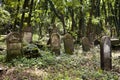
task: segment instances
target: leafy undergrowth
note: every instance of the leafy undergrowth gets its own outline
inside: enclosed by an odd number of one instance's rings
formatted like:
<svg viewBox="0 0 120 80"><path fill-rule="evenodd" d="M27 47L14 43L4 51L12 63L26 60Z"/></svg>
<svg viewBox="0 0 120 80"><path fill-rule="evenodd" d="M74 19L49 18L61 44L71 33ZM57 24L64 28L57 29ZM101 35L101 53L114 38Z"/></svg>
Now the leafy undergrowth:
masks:
<svg viewBox="0 0 120 80"><path fill-rule="evenodd" d="M113 70L109 71L104 71L100 69L100 62L99 53L93 49L93 50L87 53L80 52L76 51L74 55L61 54L60 56L56 56L51 53L48 51L41 51L42 55L42 57L28 59L24 57L24 58L19 59L15 59L8 63L6 62L4 62L4 56L2 55L0 55L0 66L1 66L5 69L1 72L0 73L0 80L119 80L120 78L120 60L118 59L113 59L113 63L118 64L117 68L115 65L113 66Z"/></svg>

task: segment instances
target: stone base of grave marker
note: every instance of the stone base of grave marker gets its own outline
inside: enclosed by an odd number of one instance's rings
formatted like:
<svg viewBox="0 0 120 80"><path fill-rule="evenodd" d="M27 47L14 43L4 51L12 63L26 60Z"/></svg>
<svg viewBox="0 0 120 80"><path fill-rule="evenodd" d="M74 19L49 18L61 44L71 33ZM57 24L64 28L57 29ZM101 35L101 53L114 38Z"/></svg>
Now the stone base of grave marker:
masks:
<svg viewBox="0 0 120 80"><path fill-rule="evenodd" d="M7 48L7 55L6 60L9 61L13 59L14 58L16 58L22 56L22 44L21 35L20 34L16 32L11 32L13 33L9 33L6 38Z"/></svg>
<svg viewBox="0 0 120 80"><path fill-rule="evenodd" d="M28 43L32 42L32 27L26 27L23 32L23 40L24 42L28 42Z"/></svg>
<svg viewBox="0 0 120 80"><path fill-rule="evenodd" d="M106 70L111 70L112 68L112 61L111 57L112 59L111 54L111 41L109 37L105 36L103 36L101 40L100 47L100 57L101 65L101 69Z"/></svg>
<svg viewBox="0 0 120 80"><path fill-rule="evenodd" d="M51 49L56 55L60 55L60 38L59 34L55 33L52 33L50 39L51 39L50 42Z"/></svg>
<svg viewBox="0 0 120 80"><path fill-rule="evenodd" d="M74 46L73 37L72 38L71 34L68 33L64 35L64 40L63 38L64 44L65 53L69 54L73 54L74 50Z"/></svg>
<svg viewBox="0 0 120 80"><path fill-rule="evenodd" d="M82 40L82 47L83 51L90 51L91 45L87 37L83 37Z"/></svg>

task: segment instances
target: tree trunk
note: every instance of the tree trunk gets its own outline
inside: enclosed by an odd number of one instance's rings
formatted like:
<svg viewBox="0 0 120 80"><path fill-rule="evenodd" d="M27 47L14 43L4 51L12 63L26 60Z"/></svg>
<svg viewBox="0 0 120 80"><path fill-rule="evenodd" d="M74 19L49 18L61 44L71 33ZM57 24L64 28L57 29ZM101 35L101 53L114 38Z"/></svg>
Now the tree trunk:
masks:
<svg viewBox="0 0 120 80"><path fill-rule="evenodd" d="M28 23L28 27L30 27L31 26L30 21L31 23L31 18L33 5L34 0L31 0L30 8L29 13Z"/></svg>
<svg viewBox="0 0 120 80"><path fill-rule="evenodd" d="M74 17L74 11L72 7L69 7L68 10L69 10L72 21L71 30L72 31L74 32L76 25Z"/></svg>
<svg viewBox="0 0 120 80"><path fill-rule="evenodd" d="M19 11L20 6L19 8L20 2L20 0L18 0L17 6L17 10L15 16L14 26L12 27L14 27L13 30L13 31L17 31L16 30L17 18Z"/></svg>
<svg viewBox="0 0 120 80"><path fill-rule="evenodd" d="M84 26L85 22L84 16L85 16L83 12L84 12L82 8L83 7L80 7L79 14L78 19L79 17L78 21L79 19L78 24L78 29L77 38L77 42L80 43L80 38L82 38L85 34L85 24ZM83 0L80 0L80 4L83 5Z"/></svg>
<svg viewBox="0 0 120 80"><path fill-rule="evenodd" d="M21 18L21 22L20 29L20 34L22 31L24 21L25 11L25 10L28 5L29 0L24 0L23 9L22 7L23 10Z"/></svg>
<svg viewBox="0 0 120 80"><path fill-rule="evenodd" d="M65 35L66 31L65 27L66 27L65 23L64 16L61 12L56 9L52 1L50 0L47 1L50 3L51 9L55 14L58 18L59 20L60 18L60 22L61 20L63 27L63 31Z"/></svg>

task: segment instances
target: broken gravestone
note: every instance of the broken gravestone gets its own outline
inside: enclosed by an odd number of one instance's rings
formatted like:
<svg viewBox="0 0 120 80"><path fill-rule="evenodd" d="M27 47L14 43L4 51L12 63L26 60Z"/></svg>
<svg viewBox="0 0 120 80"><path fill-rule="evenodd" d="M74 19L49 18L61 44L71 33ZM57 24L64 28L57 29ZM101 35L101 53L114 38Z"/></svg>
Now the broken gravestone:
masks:
<svg viewBox="0 0 120 80"><path fill-rule="evenodd" d="M16 58L22 55L22 42L21 35L19 33L15 32L12 32L8 34L6 38L7 48L7 55L6 60L8 61L14 59L12 58Z"/></svg>
<svg viewBox="0 0 120 80"><path fill-rule="evenodd" d="M105 36L103 36L101 40L100 49L100 57L101 65L101 69L106 70L111 70L112 69L112 65L111 52L111 41L109 37Z"/></svg>
<svg viewBox="0 0 120 80"><path fill-rule="evenodd" d="M74 50L74 46L73 37L72 38L71 34L67 33L68 34L65 34L63 38L64 44L65 53L69 54L73 54Z"/></svg>
<svg viewBox="0 0 120 80"><path fill-rule="evenodd" d="M28 43L32 42L32 27L25 27L23 31L23 41Z"/></svg>
<svg viewBox="0 0 120 80"><path fill-rule="evenodd" d="M50 39L50 44L52 52L53 52L57 55L60 55L60 37L58 33L52 33L50 38L51 40Z"/></svg>
<svg viewBox="0 0 120 80"><path fill-rule="evenodd" d="M82 40L82 47L83 51L90 51L91 45L88 38L87 37L83 37Z"/></svg>

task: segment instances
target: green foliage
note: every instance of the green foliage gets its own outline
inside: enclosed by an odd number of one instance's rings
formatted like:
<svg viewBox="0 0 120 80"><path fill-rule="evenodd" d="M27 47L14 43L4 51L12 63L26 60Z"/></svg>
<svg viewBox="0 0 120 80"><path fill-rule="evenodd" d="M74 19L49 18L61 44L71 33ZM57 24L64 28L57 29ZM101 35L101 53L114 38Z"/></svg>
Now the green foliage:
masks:
<svg viewBox="0 0 120 80"><path fill-rule="evenodd" d="M10 23L10 13L2 8L0 6L0 25L7 24L9 21Z"/></svg>
<svg viewBox="0 0 120 80"><path fill-rule="evenodd" d="M104 71L100 69L99 60L100 57L99 56L97 53L86 53L86 57L85 55L81 55L84 53L71 55L63 54L59 55L61 56L56 56L49 52L45 51L41 51L42 55L41 57L28 59L24 57L22 58L17 59L13 59L11 62L7 63L5 63L7 66L12 67L16 67L16 70L17 68L20 75L20 73L22 74L21 70L25 70L24 71L28 69L32 70L33 69L37 69L37 71L38 71L44 70L47 74L46 76L43 72L42 74L42 78L44 78L44 80L63 80L61 79L68 80L118 80L119 76L117 72L111 71ZM41 77L36 74L33 74L37 76L37 78L39 78ZM27 76L23 76L26 77L27 79ZM14 74L13 72L12 74Z"/></svg>
<svg viewBox="0 0 120 80"><path fill-rule="evenodd" d="M92 18L92 23L95 24L99 24L100 20L100 18L98 17L96 18Z"/></svg>
<svg viewBox="0 0 120 80"><path fill-rule="evenodd" d="M0 62L4 62L5 60L5 55L0 55Z"/></svg>
<svg viewBox="0 0 120 80"><path fill-rule="evenodd" d="M41 57L28 59L24 57L22 58L17 59L13 59L10 63L7 63L8 66L13 66L21 68L21 67L26 68L35 68L33 67L38 68L44 68L48 67L52 65L55 65L56 64L55 57L55 56L48 52L43 52Z"/></svg>
<svg viewBox="0 0 120 80"><path fill-rule="evenodd" d="M23 47L23 52L25 56L29 58L36 57L40 56L40 51L38 47L36 45L32 44L29 44Z"/></svg>

